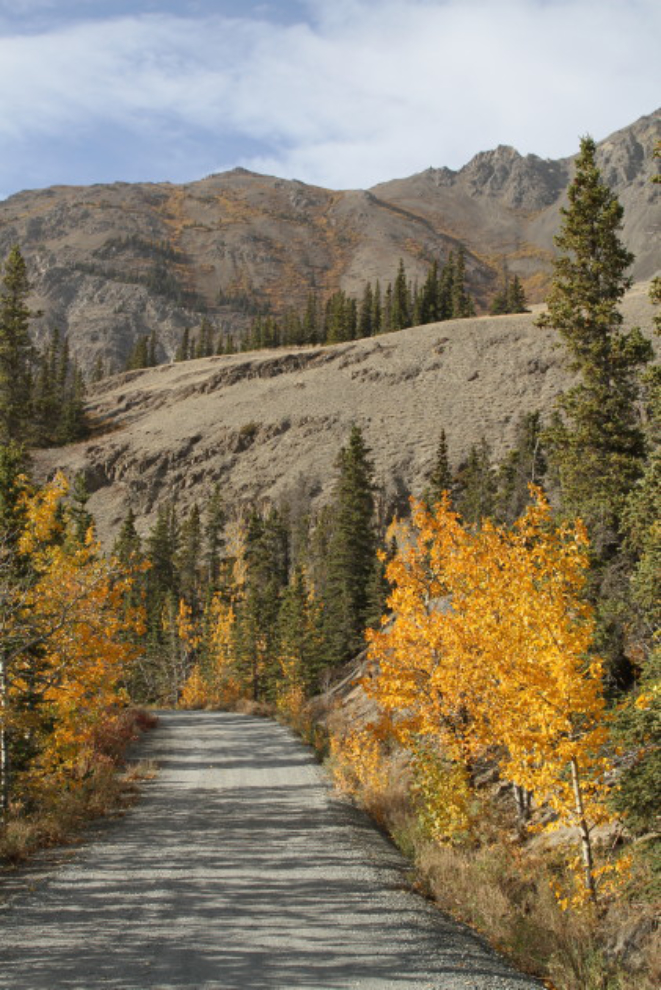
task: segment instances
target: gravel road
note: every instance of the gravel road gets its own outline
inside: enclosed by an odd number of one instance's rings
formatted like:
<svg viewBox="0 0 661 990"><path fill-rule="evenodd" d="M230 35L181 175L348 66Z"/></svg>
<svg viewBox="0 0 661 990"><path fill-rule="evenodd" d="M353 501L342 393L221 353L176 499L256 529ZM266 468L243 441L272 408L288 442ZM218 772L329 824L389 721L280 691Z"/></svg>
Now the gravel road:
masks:
<svg viewBox="0 0 661 990"><path fill-rule="evenodd" d="M168 712L141 745L140 755L158 760L160 775L145 786L142 799L123 819L104 823L70 861L32 891L17 894L1 913L0 987L10 990L41 990L113 988L124 990L381 990L539 990L538 983L513 971L472 933L444 917L406 887L407 864L361 814L333 797L311 754L285 729L268 721L234 714Z"/></svg>

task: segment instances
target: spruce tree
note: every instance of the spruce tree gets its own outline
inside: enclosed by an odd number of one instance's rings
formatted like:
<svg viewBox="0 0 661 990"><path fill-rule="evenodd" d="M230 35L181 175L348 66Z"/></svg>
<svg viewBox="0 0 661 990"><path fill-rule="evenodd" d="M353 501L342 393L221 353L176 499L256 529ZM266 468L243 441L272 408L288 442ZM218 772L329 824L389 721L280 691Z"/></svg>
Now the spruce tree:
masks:
<svg viewBox="0 0 661 990"><path fill-rule="evenodd" d="M321 319L320 318L318 302L314 293L310 292L308 296L305 313L303 318L302 339L302 343L309 344L314 344L319 342L321 337L320 326Z"/></svg>
<svg viewBox="0 0 661 990"><path fill-rule="evenodd" d="M280 512L270 508L264 515L254 509L249 520L246 538L244 595L237 611L236 637L242 675L254 700L261 700L272 694L276 672L277 621L283 592L288 583L289 561L289 548L287 528Z"/></svg>
<svg viewBox="0 0 661 990"><path fill-rule="evenodd" d="M521 282L519 276L515 274L512 279L508 287L507 296L507 312L512 314L528 312L526 299L524 290Z"/></svg>
<svg viewBox="0 0 661 990"><path fill-rule="evenodd" d="M376 541L373 469L362 433L358 425L353 425L347 444L340 452L337 462L339 473L335 488L331 510L331 531L328 543L328 554L324 595L326 639L331 662L342 662L364 647L364 631L370 606L370 588L376 563Z"/></svg>
<svg viewBox="0 0 661 990"><path fill-rule="evenodd" d="M149 338L143 334L132 347L125 364L125 371L140 370L148 367L149 362L148 357L149 343L148 345Z"/></svg>
<svg viewBox="0 0 661 990"><path fill-rule="evenodd" d="M428 477L428 484L421 499L431 508L442 500L443 493L447 492L451 497L453 489L453 477L449 461L446 433L442 428L440 435L436 458Z"/></svg>
<svg viewBox="0 0 661 990"><path fill-rule="evenodd" d="M155 524L147 540L147 557L151 565L150 569L147 573L149 594L150 613L157 622L160 608L167 593L178 594L178 579L176 563L180 540L180 530L174 504L171 502L159 507Z"/></svg>
<svg viewBox="0 0 661 990"><path fill-rule="evenodd" d="M455 256L453 251L450 251L439 277L438 305L438 320L442 321L453 318L453 314L455 274Z"/></svg>
<svg viewBox="0 0 661 990"><path fill-rule="evenodd" d="M438 264L435 260L430 267L425 281L422 288L420 295L418 318L421 324L425 324L434 322L440 319L439 297L440 293L439 273Z"/></svg>
<svg viewBox="0 0 661 990"><path fill-rule="evenodd" d="M465 251L463 247L460 247L454 265L451 293L451 315L452 319L469 317L474 315L475 311L473 303L466 289L466 276Z"/></svg>
<svg viewBox="0 0 661 990"><path fill-rule="evenodd" d="M177 362L187 361L191 356L190 351L191 347L190 334L190 328L185 328L179 345L176 351L174 360Z"/></svg>
<svg viewBox="0 0 661 990"><path fill-rule="evenodd" d="M465 523L479 526L483 518L492 517L494 513L496 493L496 479L492 463L491 452L486 440L482 439L481 443L470 448L467 460L458 469L456 483L456 506Z"/></svg>
<svg viewBox="0 0 661 990"><path fill-rule="evenodd" d="M97 383L106 377L105 363L101 355L99 355L96 360L92 373L92 382Z"/></svg>
<svg viewBox="0 0 661 990"><path fill-rule="evenodd" d="M411 295L406 275L404 264L400 258L397 274L392 289L392 296L390 316L390 329L394 331L402 329L411 325Z"/></svg>
<svg viewBox="0 0 661 990"><path fill-rule="evenodd" d="M141 555L141 541L135 525L136 518L132 509L129 509L120 529L116 540L113 547L113 554L124 567L126 567L140 559Z"/></svg>
<svg viewBox="0 0 661 990"><path fill-rule="evenodd" d="M74 540L81 545L84 545L89 529L93 527L94 519L86 507L90 497L89 491L84 473L80 472L75 475L69 494L70 504L70 513L72 521L71 532Z"/></svg>
<svg viewBox="0 0 661 990"><path fill-rule="evenodd" d="M223 532L226 520L221 492L220 484L216 483L208 502L205 516L204 533L204 541L205 547L204 556L206 579L211 590L217 590L220 576L222 553L224 545Z"/></svg>
<svg viewBox="0 0 661 990"><path fill-rule="evenodd" d="M296 665L298 677L307 696L319 689L319 676L323 660L322 617L320 605L311 595L307 587L303 570L297 565L288 585L283 591L277 621L277 650L281 660Z"/></svg>
<svg viewBox="0 0 661 990"><path fill-rule="evenodd" d="M563 394L559 402L560 417L548 434L551 455L557 469L564 512L581 517L587 525L597 557L603 560L613 556L621 542L621 518L625 497L641 474L645 448L637 407L639 392L638 371L651 358L651 347L637 328L624 332L618 304L632 281L626 273L634 258L619 240L623 211L619 201L603 181L595 160L596 144L590 137L583 138L575 167L575 175L568 191L568 206L561 209L562 227L555 239L559 251L546 313L539 318L538 326L555 328L567 349L570 369L580 374L578 384Z"/></svg>
<svg viewBox="0 0 661 990"><path fill-rule="evenodd" d="M361 338L370 337L373 333L373 319L374 295L371 284L368 282L365 286L360 305L358 320L358 331Z"/></svg>
<svg viewBox="0 0 661 990"><path fill-rule="evenodd" d="M661 720L661 640L661 598L658 593L661 568L661 369L658 364L647 369L643 379L648 456L643 475L628 496L623 516L625 535L624 551L633 558L630 589L633 606L628 625L629 649L637 658L639 690L648 698L645 705L629 705L620 709L618 727L626 749L637 753L635 761L625 769L614 797L615 808L625 816L626 826L635 833L654 832L658 826L659 794L661 790L661 747L659 743ZM661 307L661 277L652 280L650 299L657 307ZM661 308L654 317L656 334L661 337ZM655 157L661 158L661 141L655 148ZM661 175L656 175L652 180L661 184Z"/></svg>
<svg viewBox="0 0 661 990"><path fill-rule="evenodd" d="M200 604L200 571L202 544L202 528L199 507L195 503L181 526L176 561L179 589L181 595L196 612Z"/></svg>
<svg viewBox="0 0 661 990"><path fill-rule="evenodd" d="M14 441L21 442L27 439L30 431L29 413L31 401L31 363L33 359L33 350L29 329L29 321L33 315L26 302L30 289L26 265L18 246L14 246L7 257L1 282L0 297L0 442L7 443Z"/></svg>
<svg viewBox="0 0 661 990"><path fill-rule="evenodd" d="M148 338L147 353L147 364L150 368L156 366L157 362L157 354L158 338L155 330L152 330Z"/></svg>
<svg viewBox="0 0 661 990"><path fill-rule="evenodd" d="M382 295L379 280L377 279L373 292L372 311L371 324L372 330L371 330L373 336L379 334L384 331L383 320Z"/></svg>

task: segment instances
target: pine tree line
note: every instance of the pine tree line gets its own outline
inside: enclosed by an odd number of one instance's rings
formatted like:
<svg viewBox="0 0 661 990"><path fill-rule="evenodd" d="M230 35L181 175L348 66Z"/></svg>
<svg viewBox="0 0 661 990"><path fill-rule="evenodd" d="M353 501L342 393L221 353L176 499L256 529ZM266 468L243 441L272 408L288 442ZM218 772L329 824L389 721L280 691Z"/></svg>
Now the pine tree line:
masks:
<svg viewBox="0 0 661 990"><path fill-rule="evenodd" d="M376 555L378 539L372 467L361 430L355 426L337 459L337 479L332 502L318 513L301 516L285 504L246 507L229 516L217 486L202 510L197 504L181 519L172 503L161 505L153 528L143 540L138 536L134 514L129 512L113 549L123 566L147 566L131 595L143 595L147 619L141 645L142 660L135 673L134 694L145 700L160 700L175 704L192 667L208 664L215 615L220 605L233 610L233 670L247 696L257 700L273 700L278 691L284 650L306 695L318 690L324 669L345 661L362 648L365 625L380 618L384 597L382 566ZM195 632L188 637L181 632L184 627Z"/></svg>
<svg viewBox="0 0 661 990"><path fill-rule="evenodd" d="M85 391L84 376L70 355L67 342L55 329L48 344L40 351L34 346L30 331L30 321L36 314L31 312L27 305L30 286L25 262L18 247L13 247L5 261L0 290L0 439L5 443L18 443L30 446L47 446L73 442L86 434L84 407Z"/></svg>
<svg viewBox="0 0 661 990"><path fill-rule="evenodd" d="M475 306L466 286L465 251L461 248L456 252L450 252L444 266L432 263L422 286L409 279L401 259L394 280L382 287L379 281L366 283L360 300L351 296L343 290L337 290L324 302L315 293L310 293L305 308L301 313L291 309L280 318L267 314L257 314L246 337L240 341L216 328L205 317L196 333L189 328L185 330L175 356L176 361L259 349L314 344L331 344L373 336L427 323L468 317L475 314ZM511 293L508 297L511 312L525 311L525 298L519 281L515 279L518 294L515 300Z"/></svg>
<svg viewBox="0 0 661 990"><path fill-rule="evenodd" d="M322 304L318 297L311 293L303 313L290 312L281 320L271 316L256 318L242 350L309 344L332 344L391 332L427 323L473 316L475 307L466 287L465 252L460 248L457 253L451 252L442 268L435 261L430 267L424 283L420 286L407 277L404 262L400 260L396 277L383 288L379 281L366 283L360 300L352 297L342 290L336 291Z"/></svg>
<svg viewBox="0 0 661 990"><path fill-rule="evenodd" d="M490 308L491 315L515 314L528 312L524 289L518 275L510 276L507 268L505 268L501 287L492 301Z"/></svg>

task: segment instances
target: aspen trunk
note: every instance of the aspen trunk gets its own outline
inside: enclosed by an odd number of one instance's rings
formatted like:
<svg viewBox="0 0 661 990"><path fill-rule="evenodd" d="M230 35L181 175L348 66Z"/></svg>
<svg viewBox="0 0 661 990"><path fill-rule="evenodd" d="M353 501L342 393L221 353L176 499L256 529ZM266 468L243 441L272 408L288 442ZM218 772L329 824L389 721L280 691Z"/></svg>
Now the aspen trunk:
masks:
<svg viewBox="0 0 661 990"><path fill-rule="evenodd" d="M513 792L517 815L517 824L519 831L523 832L530 816L531 802L531 792L521 786L516 784L512 784Z"/></svg>
<svg viewBox="0 0 661 990"><path fill-rule="evenodd" d="M594 867L590 831L586 821L577 760L573 757L571 764L572 783L575 801L575 808L580 834L585 886L589 893L591 900L596 904L597 898L594 877Z"/></svg>

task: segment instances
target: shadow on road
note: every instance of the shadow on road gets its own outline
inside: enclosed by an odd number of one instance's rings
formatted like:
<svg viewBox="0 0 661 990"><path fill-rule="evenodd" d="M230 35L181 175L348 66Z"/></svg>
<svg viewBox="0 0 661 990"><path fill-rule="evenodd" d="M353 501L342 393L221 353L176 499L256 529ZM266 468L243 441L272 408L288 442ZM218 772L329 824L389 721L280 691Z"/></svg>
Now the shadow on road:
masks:
<svg viewBox="0 0 661 990"><path fill-rule="evenodd" d="M124 990L195 990L222 988L246 990L364 988L530 988L534 982L512 971L472 933L444 918L421 899L403 890L403 861L361 814L330 797L308 752L278 725L244 716L209 713L168 713L141 753L160 762L161 776L147 787L143 799L124 821L107 824L75 864L64 869L37 895L7 912L4 924L0 986L17 990L112 987Z"/></svg>

